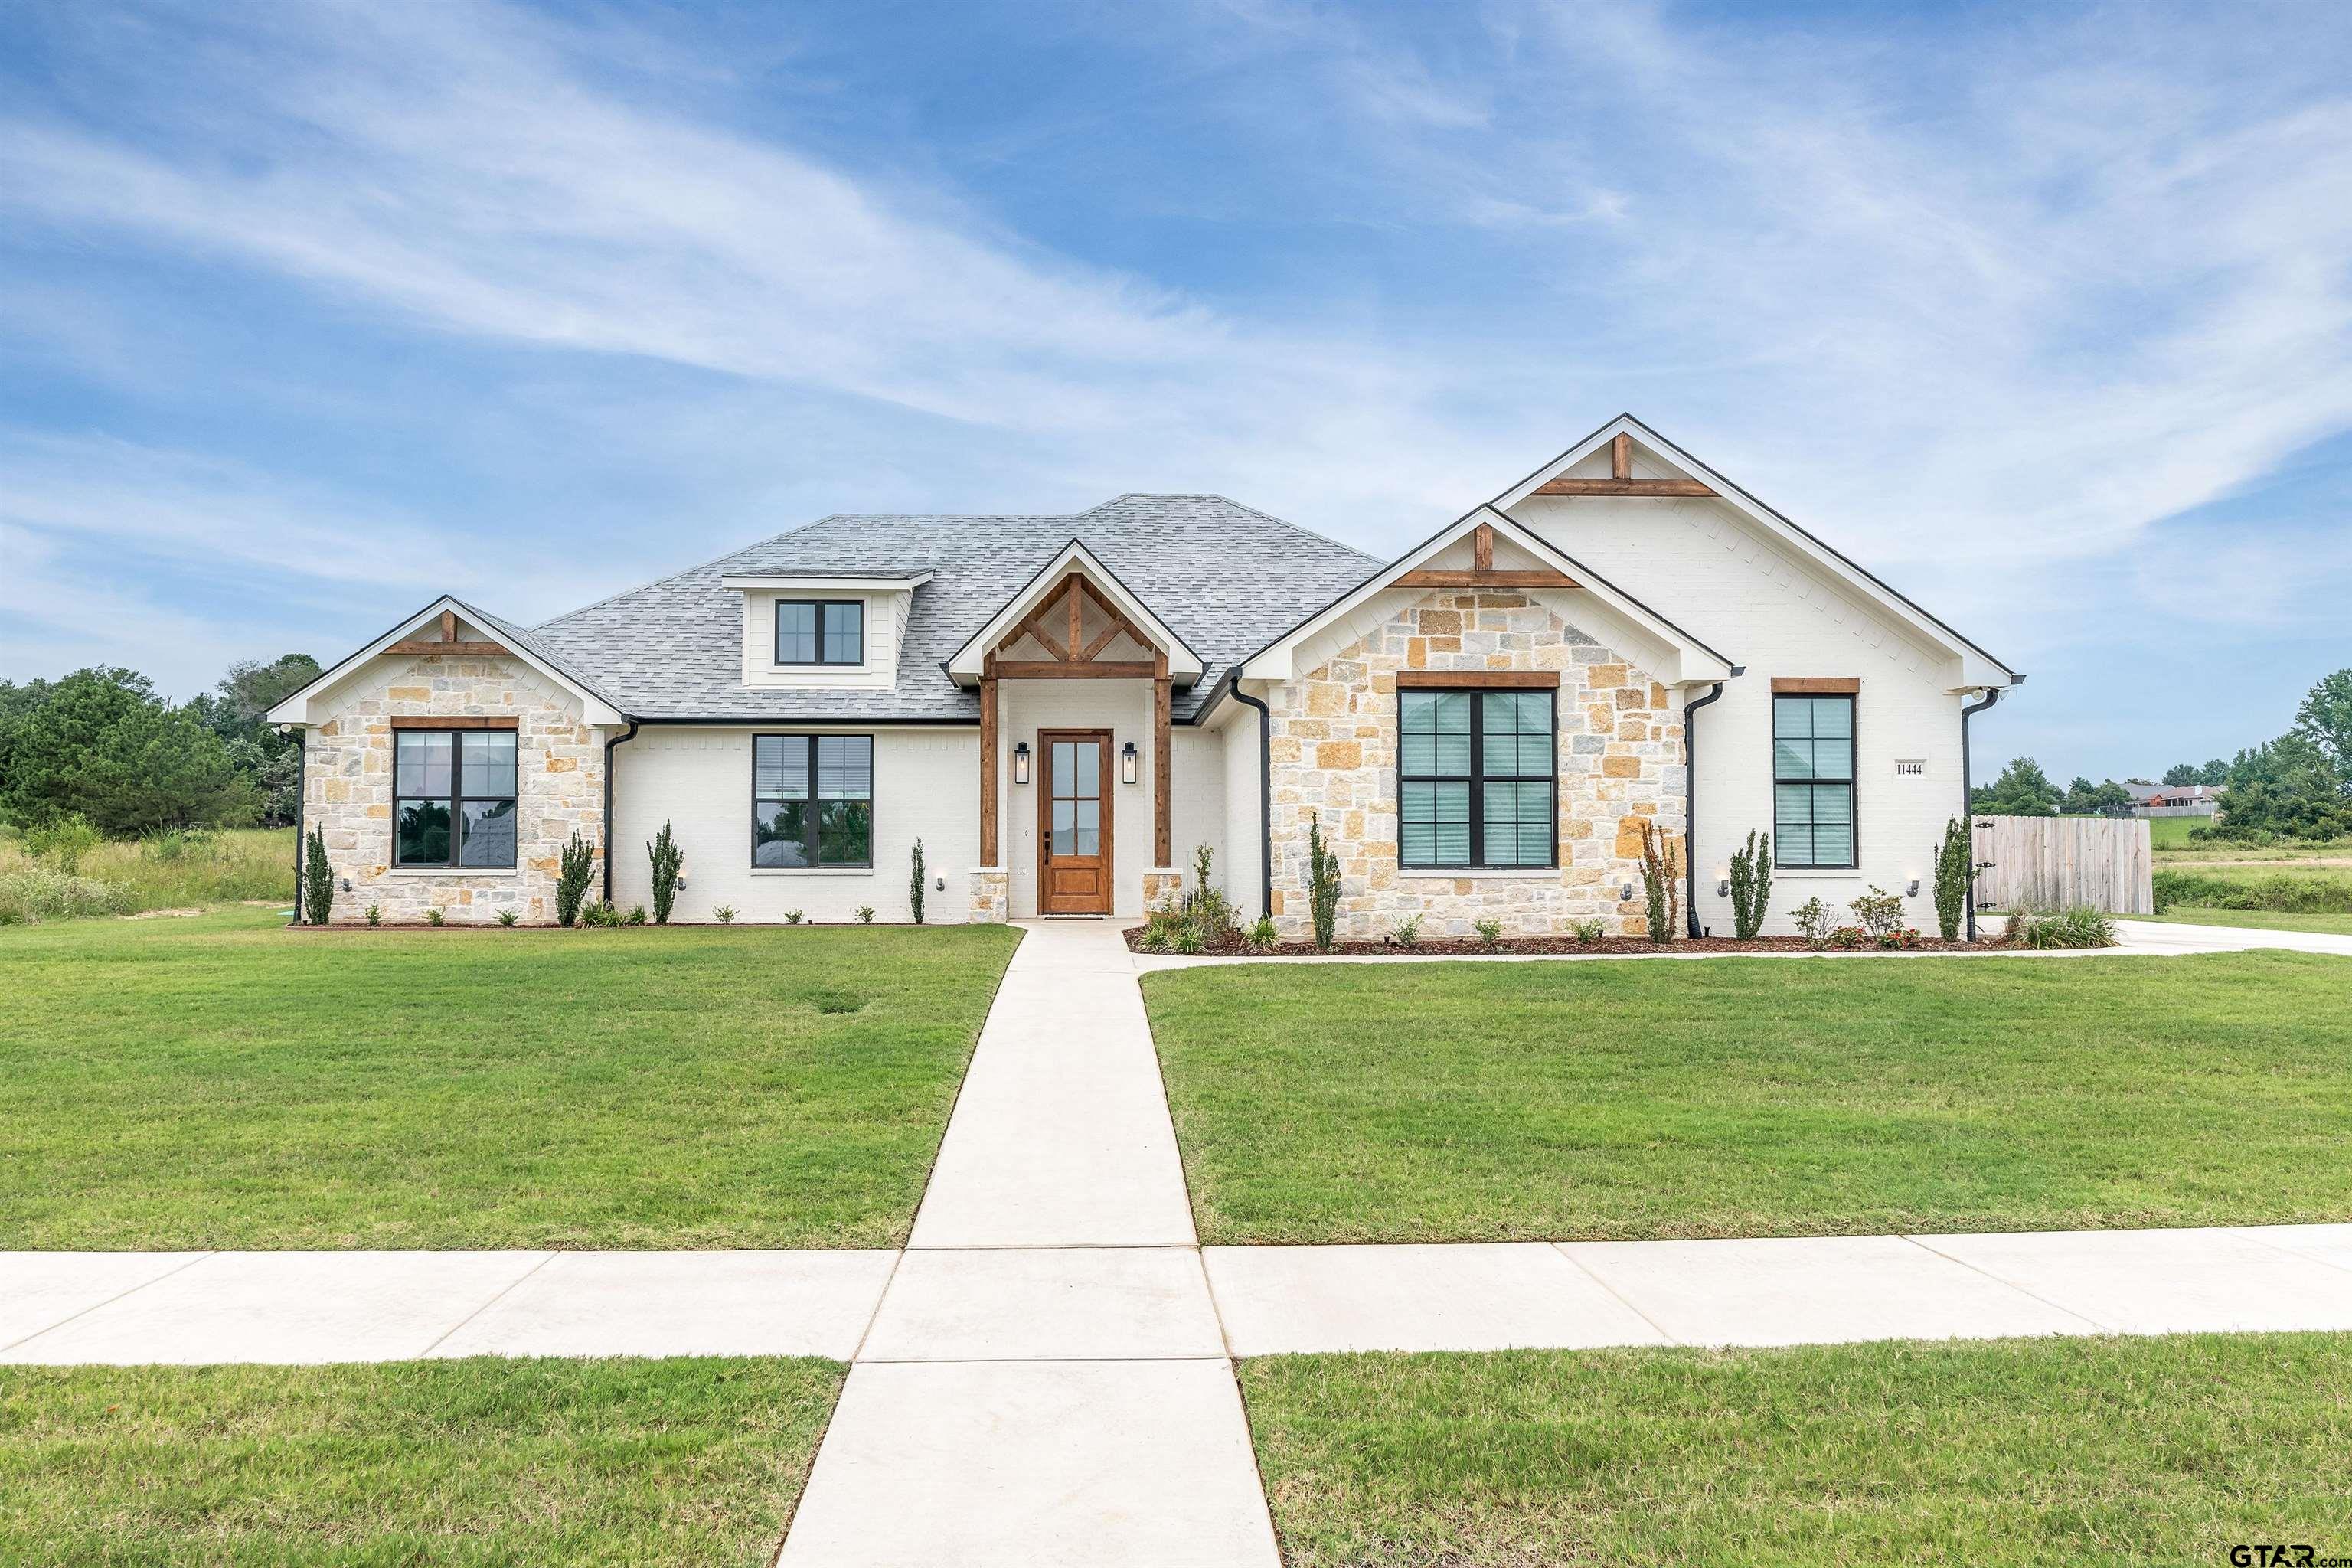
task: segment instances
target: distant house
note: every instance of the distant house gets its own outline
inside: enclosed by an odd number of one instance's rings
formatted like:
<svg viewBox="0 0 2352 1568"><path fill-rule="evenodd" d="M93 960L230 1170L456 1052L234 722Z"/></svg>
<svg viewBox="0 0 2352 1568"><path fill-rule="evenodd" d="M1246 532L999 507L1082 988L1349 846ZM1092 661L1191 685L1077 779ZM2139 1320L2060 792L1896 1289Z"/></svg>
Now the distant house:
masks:
<svg viewBox="0 0 2352 1568"><path fill-rule="evenodd" d="M360 647L270 715L304 740L304 816L323 833L345 921L374 903L394 918L549 920L562 848L575 831L602 859L601 889L625 906L648 899L646 840L671 823L689 879L679 917L845 920L862 905L906 919L911 850L920 838L935 921L1082 913L1133 918L1177 894L1198 845L1244 921L1266 912L1286 937L1307 929L1307 839L1317 822L1340 860L1340 934L1373 938L1411 914L1451 935L1490 915L1518 934L1555 933L1583 919L1642 930L1642 826L1653 823L1679 852L1691 932L1729 930L1728 862L1751 829L1770 832L1781 907L1815 896L1835 909L1871 887L1925 889L1948 818L1965 815L1965 718L2023 679L1968 638L1633 417L1622 416L1386 563L1215 495L1133 494L1069 516L835 515L529 628L445 597ZM1916 894L1907 920L1931 924L1933 906Z"/></svg>
<svg viewBox="0 0 2352 1568"><path fill-rule="evenodd" d="M2200 785L2127 784L2124 786L2134 797L2134 814L2140 816L2165 815L2168 816L2213 815L2217 813L2221 786Z"/></svg>

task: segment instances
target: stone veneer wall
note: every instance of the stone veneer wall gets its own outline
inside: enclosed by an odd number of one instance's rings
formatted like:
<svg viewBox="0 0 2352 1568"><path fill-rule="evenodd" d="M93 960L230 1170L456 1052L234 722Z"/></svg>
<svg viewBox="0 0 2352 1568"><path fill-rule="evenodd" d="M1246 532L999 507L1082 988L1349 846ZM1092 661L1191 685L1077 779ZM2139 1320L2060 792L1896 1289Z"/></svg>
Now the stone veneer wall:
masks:
<svg viewBox="0 0 2352 1568"><path fill-rule="evenodd" d="M1522 593L1437 591L1316 668L1269 692L1276 924L1286 940L1312 934L1305 889L1308 814L1318 813L1343 870L1337 934L1343 940L1379 940L1402 915L1422 913L1424 936L1469 936L1475 919L1499 918L1507 935L1564 934L1577 919L1602 919L1613 933L1645 933L1639 824L1651 818L1679 840L1685 818L1682 714L1671 692L1619 656ZM1559 869L1547 875L1401 871L1398 863L1396 751L1399 670L1557 670ZM1634 897L1621 902L1618 889L1630 882Z"/></svg>
<svg viewBox="0 0 2352 1568"><path fill-rule="evenodd" d="M968 919L972 923L1005 923L1009 921L1010 871L1002 868L974 868L970 873L970 900Z"/></svg>
<svg viewBox="0 0 2352 1568"><path fill-rule="evenodd" d="M424 921L429 909L441 908L450 924L487 923L509 908L526 923L552 922L562 848L575 830L593 846L602 839L604 751L577 699L513 658L425 656L390 674L362 681L340 708L305 737L305 827L321 827L338 887L331 919L334 923L363 922L366 907L378 904L386 921ZM394 716L512 716L518 719L518 862L512 869L437 871L392 868Z"/></svg>

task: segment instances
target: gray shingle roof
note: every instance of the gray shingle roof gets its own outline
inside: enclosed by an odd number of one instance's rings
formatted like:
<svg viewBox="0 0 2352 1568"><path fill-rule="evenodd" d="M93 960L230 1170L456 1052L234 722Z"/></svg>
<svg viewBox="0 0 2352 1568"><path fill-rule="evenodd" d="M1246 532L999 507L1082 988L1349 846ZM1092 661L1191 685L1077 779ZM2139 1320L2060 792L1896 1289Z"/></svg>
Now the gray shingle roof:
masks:
<svg viewBox="0 0 2352 1568"><path fill-rule="evenodd" d="M1173 718L1189 721L1234 661L1248 657L1380 569L1385 563L1216 495L1129 495L1073 516L835 515L547 622L527 635L531 647L629 714L642 719L860 720L978 720L978 693L956 687L940 666L1075 538L1202 657L1203 678L1173 698ZM929 570L933 578L914 592L894 691L751 689L741 680L741 595L721 585L722 575L895 574Z"/></svg>

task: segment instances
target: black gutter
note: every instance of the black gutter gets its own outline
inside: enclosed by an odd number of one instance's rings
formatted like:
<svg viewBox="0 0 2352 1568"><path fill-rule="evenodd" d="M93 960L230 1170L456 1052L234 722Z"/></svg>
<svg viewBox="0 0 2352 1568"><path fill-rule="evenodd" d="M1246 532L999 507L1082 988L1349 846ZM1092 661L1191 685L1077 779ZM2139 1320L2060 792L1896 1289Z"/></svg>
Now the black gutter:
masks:
<svg viewBox="0 0 2352 1568"><path fill-rule="evenodd" d="M1979 936L1975 892L1976 868L1974 865L1969 720L1976 714L1992 708L2000 700L2001 688L1988 688L1982 702L1964 706L1961 710L1962 751L1962 827L1970 837L1969 864L1965 900L1966 920L1965 939L1973 943Z"/></svg>
<svg viewBox="0 0 2352 1568"><path fill-rule="evenodd" d="M614 853L613 837L614 799L614 752L618 745L635 737L639 729L637 721L631 719L625 731L608 740L604 750L603 831L604 846L603 897L607 905L612 901Z"/></svg>
<svg viewBox="0 0 2352 1568"><path fill-rule="evenodd" d="M305 834L307 795L307 731L297 727L294 732L298 752L297 832L295 844L294 914L292 924L305 923L305 903L303 898L303 884L306 858Z"/></svg>
<svg viewBox="0 0 2352 1568"><path fill-rule="evenodd" d="M1685 708L1685 823L1684 839L1686 879L1685 917L1687 936L1696 940L1702 935L1696 906L1698 886L1697 878L1696 795L1696 729L1693 716L1696 710L1720 699L1725 682L1713 682L1708 695L1687 701ZM1742 671L1735 667L1735 676Z"/></svg>
<svg viewBox="0 0 2352 1568"><path fill-rule="evenodd" d="M1258 711L1261 773L1261 914L1271 919L1271 896L1273 885L1271 814L1270 710L1267 702L1241 691L1236 679L1230 690L1235 699Z"/></svg>

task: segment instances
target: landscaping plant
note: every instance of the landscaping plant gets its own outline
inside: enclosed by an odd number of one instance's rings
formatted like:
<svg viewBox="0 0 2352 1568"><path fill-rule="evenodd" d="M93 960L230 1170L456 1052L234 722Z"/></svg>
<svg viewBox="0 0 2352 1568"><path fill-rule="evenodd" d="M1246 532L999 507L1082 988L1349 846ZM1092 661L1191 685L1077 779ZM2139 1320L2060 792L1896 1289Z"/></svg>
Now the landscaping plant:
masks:
<svg viewBox="0 0 2352 1568"><path fill-rule="evenodd" d="M667 925L669 921L679 879L683 857L674 839L670 822L667 819L656 838L647 844L651 864L654 903L653 917L655 923Z"/></svg>
<svg viewBox="0 0 2352 1568"><path fill-rule="evenodd" d="M1315 944L1319 951L1329 952L1335 941L1337 906L1341 888L1339 861L1320 831L1319 814L1311 814L1308 852L1308 890Z"/></svg>
<svg viewBox="0 0 2352 1568"><path fill-rule="evenodd" d="M1261 915L1250 929L1247 940L1250 946L1259 951L1271 951L1278 943L1278 934L1273 920L1267 915Z"/></svg>
<svg viewBox="0 0 2352 1568"><path fill-rule="evenodd" d="M910 910L913 923L919 926L925 923L926 868L922 841L919 837L912 847L910 882Z"/></svg>
<svg viewBox="0 0 2352 1568"><path fill-rule="evenodd" d="M1664 944L1672 941L1679 912L1679 889L1676 847L1668 836L1660 830L1653 820L1642 820L1642 873L1645 894L1648 935L1653 943Z"/></svg>
<svg viewBox="0 0 2352 1568"><path fill-rule="evenodd" d="M633 926L640 926L647 923L647 911L643 904L633 905L629 911L625 923Z"/></svg>
<svg viewBox="0 0 2352 1568"><path fill-rule="evenodd" d="M621 923L621 918L615 907L609 901L600 898L584 903L579 908L578 916L580 923L584 928L614 928Z"/></svg>
<svg viewBox="0 0 2352 1568"><path fill-rule="evenodd" d="M562 850L557 891L557 913L559 924L569 929L580 919L583 903L593 868L593 852L576 831Z"/></svg>
<svg viewBox="0 0 2352 1568"><path fill-rule="evenodd" d="M1490 952L1498 949L1503 934L1503 925L1499 919L1490 917L1473 921L1473 929L1484 946Z"/></svg>
<svg viewBox="0 0 2352 1568"><path fill-rule="evenodd" d="M1595 918L1574 920L1570 923L1570 931L1580 943L1587 944L1601 941L1607 933L1606 921Z"/></svg>
<svg viewBox="0 0 2352 1568"><path fill-rule="evenodd" d="M876 911L873 906L859 906L856 912L856 917L860 923L871 924L876 917Z"/></svg>
<svg viewBox="0 0 2352 1568"><path fill-rule="evenodd" d="M1874 942L1884 943L1884 939L1901 926L1905 907L1901 897L1886 893L1873 884L1865 894L1853 900L1849 906L1866 936Z"/></svg>
<svg viewBox="0 0 2352 1568"><path fill-rule="evenodd" d="M380 927L382 922L382 909L380 904L372 902L365 910L364 916L367 924L373 927Z"/></svg>
<svg viewBox="0 0 2352 1568"><path fill-rule="evenodd" d="M1174 911L1197 932L1203 950L1231 945L1238 934L1238 921L1223 890L1212 883L1213 851L1208 845L1196 846L1194 859L1195 886L1174 901Z"/></svg>
<svg viewBox="0 0 2352 1568"><path fill-rule="evenodd" d="M1729 877L1736 937L1745 942L1758 936L1768 912L1771 884L1770 835L1749 830L1744 848L1732 857Z"/></svg>
<svg viewBox="0 0 2352 1568"><path fill-rule="evenodd" d="M1391 936L1396 945L1408 949L1418 948L1423 916L1418 912L1401 917L1391 923Z"/></svg>
<svg viewBox="0 0 2352 1568"><path fill-rule="evenodd" d="M1793 921L1809 948L1818 952L1827 946L1831 925L1830 914L1819 898L1815 897L1790 911Z"/></svg>
<svg viewBox="0 0 2352 1568"><path fill-rule="evenodd" d="M444 910L436 906L426 910L427 921L431 927L439 928L446 924Z"/></svg>
<svg viewBox="0 0 2352 1568"><path fill-rule="evenodd" d="M1958 941L1972 872L1972 841L1969 827L1956 817L1949 819L1935 861L1934 897L1940 934L1945 941Z"/></svg>
<svg viewBox="0 0 2352 1568"><path fill-rule="evenodd" d="M321 829L314 827L310 834L300 889L305 916L309 923L322 925L330 921L335 888Z"/></svg>
<svg viewBox="0 0 2352 1568"><path fill-rule="evenodd" d="M498 924L502 927L514 927L518 922L518 912L512 909L499 910L496 917Z"/></svg>
<svg viewBox="0 0 2352 1568"><path fill-rule="evenodd" d="M802 923L804 918L804 911L796 908L784 911L784 924L792 926L796 926Z"/></svg>
<svg viewBox="0 0 2352 1568"><path fill-rule="evenodd" d="M2096 908L2080 905L2055 911L2013 911L2009 918L2004 934L2011 944L2023 948L2046 950L2108 948L2116 945L2113 920Z"/></svg>
<svg viewBox="0 0 2352 1568"><path fill-rule="evenodd" d="M714 909L713 917L716 921L723 925L730 925L734 921L738 912L733 906L721 904Z"/></svg>

